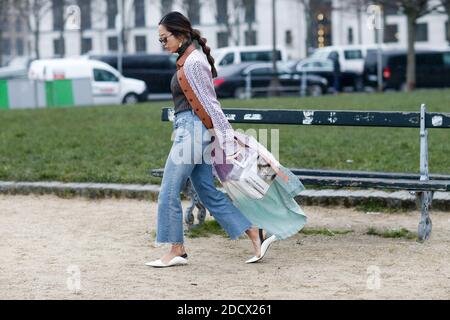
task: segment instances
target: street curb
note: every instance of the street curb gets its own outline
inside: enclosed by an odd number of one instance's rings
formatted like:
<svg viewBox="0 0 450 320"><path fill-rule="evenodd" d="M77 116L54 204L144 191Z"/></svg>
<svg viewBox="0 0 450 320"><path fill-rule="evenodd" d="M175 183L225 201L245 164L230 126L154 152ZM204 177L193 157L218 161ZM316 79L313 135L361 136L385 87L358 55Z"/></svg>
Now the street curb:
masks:
<svg viewBox="0 0 450 320"><path fill-rule="evenodd" d="M146 199L153 201L157 201L160 189L160 185L145 184L121 184L99 183L74 183L52 182L14 182L0 181L0 194L23 195L36 194L34 195L53 194L63 198L69 198L79 196L91 199L116 198ZM410 210L416 208L416 202L414 194L407 191L388 192L370 189L366 190L330 189L318 190L306 189L296 197L297 202L302 205L337 206L353 207L362 205L370 208L371 206ZM436 192L433 197L432 208L437 210L450 211L450 193L444 192ZM180 198L185 199L182 193Z"/></svg>
<svg viewBox="0 0 450 320"><path fill-rule="evenodd" d="M306 190L301 193L299 197L301 198L300 202L308 205L331 206L337 206L352 207L363 206L367 208L376 207L380 207L396 209L411 210L418 208L415 195L413 192L404 191L388 192L371 189L366 190L330 189L324 190ZM450 193L444 192L435 192L433 196L432 209L446 211L450 211Z"/></svg>
<svg viewBox="0 0 450 320"><path fill-rule="evenodd" d="M37 194L35 195L52 194L65 198L69 198L79 196L92 199L111 198L120 198L147 199L156 201L160 189L159 185L120 184L98 183L73 183L51 182L6 182L0 181L0 194L22 195Z"/></svg>

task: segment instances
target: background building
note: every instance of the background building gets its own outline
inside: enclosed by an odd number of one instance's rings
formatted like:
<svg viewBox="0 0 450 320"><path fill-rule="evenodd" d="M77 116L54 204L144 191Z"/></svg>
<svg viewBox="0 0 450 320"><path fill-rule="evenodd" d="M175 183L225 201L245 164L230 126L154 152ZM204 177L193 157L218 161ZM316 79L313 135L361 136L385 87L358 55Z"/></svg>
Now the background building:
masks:
<svg viewBox="0 0 450 320"><path fill-rule="evenodd" d="M332 15L333 25L332 32L333 44L337 45L356 44L372 44L376 42L377 33L366 25L371 18L367 11L367 5L368 1L360 0L333 0L333 10ZM448 15L434 11L418 19L416 27L416 46L435 47L449 46L449 38L447 28ZM392 5L384 7L384 16L382 21L383 27L383 42L388 44L397 45L403 47L407 47L407 23L406 16L402 14L401 10L392 1ZM433 7L440 3L440 0L431 0L428 7ZM358 7L358 3L363 4Z"/></svg>
<svg viewBox="0 0 450 320"><path fill-rule="evenodd" d="M272 0L17 0L11 2L12 9L5 19L0 19L3 32L0 33L2 63L16 56L38 55L42 58L65 56L75 56L90 52L101 54L118 51L118 33L115 28L119 2L123 1L124 9L123 24L124 28L123 37L126 52L158 52L162 50L158 40L158 22L165 13L174 10L181 11L189 16L195 28L200 29L212 48L236 45L272 45ZM376 40L376 33L367 26L367 22L370 17L367 13L367 5L365 0L276 0L277 44L286 48L290 58L303 58L317 47L330 45L359 44L373 44ZM448 45L447 15L440 13L431 13L419 19L417 26L417 44L429 46L437 46ZM406 46L406 17L394 8L386 8L386 15L384 19L384 42ZM70 30L67 23L67 7L74 4L80 8L81 17L79 30ZM34 10L30 4L40 4L39 11ZM39 24L39 33L35 32Z"/></svg>

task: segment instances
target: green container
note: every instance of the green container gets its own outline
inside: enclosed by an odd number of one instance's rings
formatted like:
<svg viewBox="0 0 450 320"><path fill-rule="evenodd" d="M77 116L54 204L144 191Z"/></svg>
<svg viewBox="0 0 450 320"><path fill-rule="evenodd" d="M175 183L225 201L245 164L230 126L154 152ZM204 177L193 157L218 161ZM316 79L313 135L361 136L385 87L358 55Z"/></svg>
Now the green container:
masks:
<svg viewBox="0 0 450 320"><path fill-rule="evenodd" d="M74 102L72 84L72 80L55 80L46 82L46 89L47 107L62 107L73 106Z"/></svg>
<svg viewBox="0 0 450 320"><path fill-rule="evenodd" d="M8 88L7 81L5 80L0 80L0 109L9 109L9 101Z"/></svg>

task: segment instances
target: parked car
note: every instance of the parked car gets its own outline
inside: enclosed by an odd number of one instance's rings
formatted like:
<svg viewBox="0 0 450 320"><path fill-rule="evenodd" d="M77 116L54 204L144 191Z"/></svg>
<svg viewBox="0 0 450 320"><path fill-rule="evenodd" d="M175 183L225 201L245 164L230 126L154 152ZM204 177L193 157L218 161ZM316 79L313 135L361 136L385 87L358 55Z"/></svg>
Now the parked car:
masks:
<svg viewBox="0 0 450 320"><path fill-rule="evenodd" d="M154 96L170 94L170 84L172 76L176 73L176 56L164 53L151 54L145 53L138 53L136 54L124 54L122 58L122 72L124 76L142 80L146 83L150 97ZM117 55L90 55L89 58L102 61L117 69Z"/></svg>
<svg viewBox="0 0 450 320"><path fill-rule="evenodd" d="M29 66L34 59L29 57L21 56L22 57L18 57L14 58L8 62L6 66L0 68L0 79L10 79L27 78L28 70Z"/></svg>
<svg viewBox="0 0 450 320"><path fill-rule="evenodd" d="M328 46L316 49L310 58L319 59L325 60L330 58L335 53L338 55L339 61L341 67L341 71L350 71L362 74L364 66L364 60L366 56L368 50L376 48L376 45L340 45L336 46Z"/></svg>
<svg viewBox="0 0 450 320"><path fill-rule="evenodd" d="M291 62L289 63L291 67L292 72L300 73L299 76L304 72L311 74L320 76L326 78L329 84L332 85L334 80L333 63L330 59L325 59L307 58L299 61ZM358 72L352 71L341 71L340 82L343 89L349 88L355 91L363 91L363 81L362 76Z"/></svg>
<svg viewBox="0 0 450 320"><path fill-rule="evenodd" d="M229 47L225 47L217 49L212 51L212 55L215 61L215 65L217 70L219 70L223 67L233 64L238 64L244 62L255 62L259 61L262 62L267 62L272 61L273 48L269 46L233 46ZM287 54L284 48L277 48L277 61L287 61Z"/></svg>
<svg viewBox="0 0 450 320"><path fill-rule="evenodd" d="M450 50L430 50L416 49L416 88L433 88L450 87ZM382 53L382 66L383 90L406 90L406 84L407 50L384 50ZM363 77L364 77L364 84L369 87L375 88L379 85L377 83L378 75L377 71L378 67L377 50L370 50L367 55L365 61Z"/></svg>
<svg viewBox="0 0 450 320"><path fill-rule="evenodd" d="M48 59L36 60L31 63L28 74L29 79L49 80L62 79L90 79L92 86L92 93L94 104L134 104L140 101L145 101L147 97L147 90L145 82L135 79L124 77L115 69L102 61L82 59L67 58L65 59Z"/></svg>
<svg viewBox="0 0 450 320"><path fill-rule="evenodd" d="M252 97L259 96L267 96L268 88L272 78L272 63L263 63L247 62L228 66L221 69L218 73L218 77L214 80L214 84L218 98L239 98L241 99L246 97L246 80L250 79ZM279 63L278 69L280 85L285 89L281 93L299 95L301 91L301 86L302 82L301 78L292 74L285 64ZM307 75L305 80L306 88L306 94L315 96L320 95L326 92L328 84L327 80L322 77L314 75Z"/></svg>

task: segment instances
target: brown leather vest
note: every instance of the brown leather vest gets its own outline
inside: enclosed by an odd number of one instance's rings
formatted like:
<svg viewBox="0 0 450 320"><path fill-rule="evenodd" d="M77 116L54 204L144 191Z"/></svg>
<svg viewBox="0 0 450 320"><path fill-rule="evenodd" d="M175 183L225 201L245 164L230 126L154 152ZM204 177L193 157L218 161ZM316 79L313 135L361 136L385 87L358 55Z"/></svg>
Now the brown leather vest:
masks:
<svg viewBox="0 0 450 320"><path fill-rule="evenodd" d="M183 69L184 64L188 56L196 49L194 44L191 44L185 51L176 63L177 67L177 75L180 86L187 99L193 110L201 120L207 129L212 129L213 127L212 121L210 117L198 99L188 81L186 77L185 73ZM286 175L276 166L268 159L261 154L265 160L269 163L276 173L278 175L285 181L288 182L288 176ZM248 147L246 144L235 138L243 146Z"/></svg>
<svg viewBox="0 0 450 320"><path fill-rule="evenodd" d="M180 86L182 90L193 110L200 119L207 129L212 129L213 127L212 121L210 117L198 99L190 85L186 77L183 66L188 56L196 49L194 44L191 44L185 51L176 63L177 67L177 76Z"/></svg>

